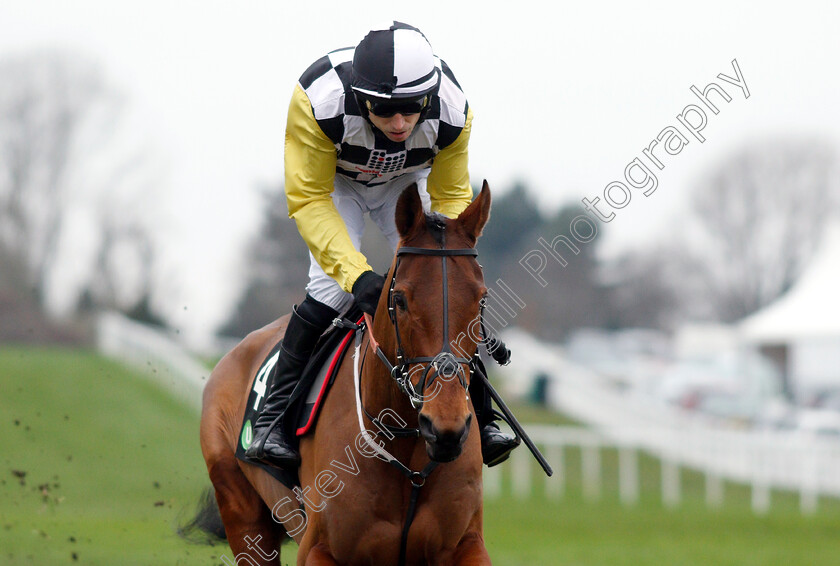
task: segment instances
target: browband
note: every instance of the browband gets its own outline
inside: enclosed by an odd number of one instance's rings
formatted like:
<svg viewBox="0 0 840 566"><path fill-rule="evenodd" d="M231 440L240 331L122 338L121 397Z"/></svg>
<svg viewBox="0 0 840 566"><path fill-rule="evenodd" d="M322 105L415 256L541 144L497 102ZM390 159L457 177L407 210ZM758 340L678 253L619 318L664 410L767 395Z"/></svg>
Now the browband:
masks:
<svg viewBox="0 0 840 566"><path fill-rule="evenodd" d="M420 255L443 256L477 256L478 252L475 248L463 249L435 249L411 247L400 247L396 253L397 255L410 254Z"/></svg>

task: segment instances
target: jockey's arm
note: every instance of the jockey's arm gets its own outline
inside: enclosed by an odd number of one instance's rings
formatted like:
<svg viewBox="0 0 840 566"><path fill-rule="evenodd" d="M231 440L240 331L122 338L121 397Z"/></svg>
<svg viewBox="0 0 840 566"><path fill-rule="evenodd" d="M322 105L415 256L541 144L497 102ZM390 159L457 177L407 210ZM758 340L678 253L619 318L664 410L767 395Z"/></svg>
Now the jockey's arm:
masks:
<svg viewBox="0 0 840 566"><path fill-rule="evenodd" d="M332 200L337 159L335 146L321 129L315 119L309 100L301 87L297 84L293 94L288 114L285 139L285 188L289 214L296 222L299 232L318 263L345 291L351 292L353 285L361 274L372 269L363 254L354 247L344 222Z"/></svg>
<svg viewBox="0 0 840 566"><path fill-rule="evenodd" d="M435 157L427 182L427 190L431 199L431 210L452 218L457 217L470 204L473 195L469 180L468 165L468 147L473 115L471 107L468 111L464 127L454 142L442 149Z"/></svg>

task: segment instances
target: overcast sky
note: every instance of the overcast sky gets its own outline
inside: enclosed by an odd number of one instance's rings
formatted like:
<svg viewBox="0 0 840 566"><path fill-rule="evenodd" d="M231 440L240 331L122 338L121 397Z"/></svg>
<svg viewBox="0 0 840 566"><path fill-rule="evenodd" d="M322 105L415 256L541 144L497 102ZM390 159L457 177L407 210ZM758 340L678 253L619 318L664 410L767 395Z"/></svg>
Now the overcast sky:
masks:
<svg viewBox="0 0 840 566"><path fill-rule="evenodd" d="M166 191L160 196L173 218L171 254L180 270L176 277L179 300L170 313L185 330L202 331L213 325L230 305L239 282L236 255L257 216L255 186L282 180L285 115L293 85L305 67L330 49L356 44L376 24L396 19L418 26L455 72L476 114L470 149L470 170L474 184L484 178L500 190L521 177L548 210L566 201L601 196L607 183L623 179L625 167L667 126L680 127L676 116L698 100L689 88L717 81L733 99L708 116L702 143L692 136L679 155L665 156L657 190L647 198L638 190L607 228L609 249L646 244L679 226L687 193L730 151L776 136L813 136L840 147L840 73L839 4L835 2L575 2L334 2L164 2L4 0L0 5L0 56L46 45L78 51L101 62L106 76L126 95L147 136L167 161ZM750 94L715 77L720 73L735 77L732 60L736 58Z"/></svg>

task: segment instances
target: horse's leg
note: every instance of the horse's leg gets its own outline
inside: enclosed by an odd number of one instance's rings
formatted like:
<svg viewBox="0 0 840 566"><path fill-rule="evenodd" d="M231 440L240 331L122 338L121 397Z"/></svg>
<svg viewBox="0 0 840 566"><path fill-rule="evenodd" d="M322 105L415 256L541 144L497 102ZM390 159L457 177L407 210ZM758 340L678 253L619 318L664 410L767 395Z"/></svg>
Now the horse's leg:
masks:
<svg viewBox="0 0 840 566"><path fill-rule="evenodd" d="M279 538L283 529L271 519L271 512L246 477L231 454L229 458L220 459L209 467L209 475L214 486L217 501L229 544L237 564L246 564L250 566L280 566Z"/></svg>
<svg viewBox="0 0 840 566"><path fill-rule="evenodd" d="M279 529L283 537L288 536L300 544L307 528L308 518L305 511L301 509L296 494L287 488L262 468L252 465L238 462L239 466L250 484L270 510L271 519Z"/></svg>
<svg viewBox="0 0 840 566"><path fill-rule="evenodd" d="M456 549L451 564L458 566L491 566L491 561L485 546L483 538L480 533L470 533L463 538Z"/></svg>

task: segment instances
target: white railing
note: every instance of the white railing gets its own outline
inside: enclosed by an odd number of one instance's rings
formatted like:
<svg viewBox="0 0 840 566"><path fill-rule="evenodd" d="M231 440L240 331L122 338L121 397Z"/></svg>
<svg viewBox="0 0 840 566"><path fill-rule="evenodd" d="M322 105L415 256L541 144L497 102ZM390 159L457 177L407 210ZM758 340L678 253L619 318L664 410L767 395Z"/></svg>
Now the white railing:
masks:
<svg viewBox="0 0 840 566"><path fill-rule="evenodd" d="M120 313L100 313L97 323L97 345L100 352L106 355L130 364L142 373L160 384L194 408L201 408L201 391L211 370L198 361L163 330L148 326L127 318Z"/></svg>
<svg viewBox="0 0 840 566"><path fill-rule="evenodd" d="M543 452L556 473L550 478L535 472L536 463L524 446L516 450L507 464L485 470L484 482L486 495L491 498L500 496L504 487L503 476L508 475L511 493L518 498L529 498L535 490L534 481L545 481L542 491L547 498L561 498L567 489L566 479L572 472L567 454L569 448L580 451L580 476L582 496L587 500L600 499L604 482L603 452L608 449L617 451L619 501L634 505L640 498L640 452L647 452L660 460L661 499L665 506L677 506L682 498L681 468L696 470L705 475L705 501L711 507L723 505L725 479L750 486L752 508L757 514L769 511L773 489L798 492L801 512L808 514L816 512L819 495L840 496L840 444L826 439L798 434L776 434L727 431L714 433L702 432L649 430L647 434L663 437L662 443L667 449L657 452L633 442L616 440L623 435L611 435L585 428L532 425L525 428ZM692 456L700 451L706 451L709 457L697 462Z"/></svg>
<svg viewBox="0 0 840 566"><path fill-rule="evenodd" d="M651 397L616 387L610 380L568 361L557 346L541 343L523 333L512 333L505 338L520 362L501 369L506 382L517 385L520 393L527 391L529 377L541 373L549 378L548 401L550 406L589 426L588 432L534 427L534 439L544 443L547 451L557 454L566 446L576 446L591 453L593 446L619 448L625 470L638 458L631 453L643 450L663 461L663 498L666 503L679 499L679 467L694 469L705 474L707 479L707 499L713 504L719 499L722 481L727 480L752 485L754 508L758 511L766 510L772 489L791 490L800 492L802 510L807 513L815 509L819 495L840 497L840 439L802 431L766 430L735 428L729 423L695 412L689 412ZM633 484L633 471L625 471L621 481L628 486ZM587 471L593 473L595 456L589 455ZM633 487L627 487L622 498L633 499ZM521 449L516 452L518 459L523 457Z"/></svg>
<svg viewBox="0 0 840 566"><path fill-rule="evenodd" d="M773 489L799 492L802 512L815 512L820 494L840 497L840 439L826 438L800 432L735 430L718 428L673 408L632 397L604 386L600 379L542 351L542 358L551 362L562 377L549 388L552 405L592 426L588 428L526 425L526 429L555 469L555 477L545 479L545 494L549 497L563 496L567 472L564 454L568 448L580 449L583 496L596 499L601 492L604 477L602 451L612 448L618 451L618 486L620 500L629 504L639 500L640 473L639 454L642 450L660 459L662 500L667 505L676 505L681 498L680 468L699 470L706 478L706 500L711 505L721 505L724 492L723 481L736 481L751 486L753 508L758 512L767 511ZM104 313L98 321L98 346L102 353L130 363L196 408L200 407L202 389L211 370L200 363L167 332L141 324L114 313ZM511 488L515 496L528 496L533 486L532 459L524 446L515 451L510 462L502 466L485 470L485 490L491 498L502 490L502 469L511 475Z"/></svg>

